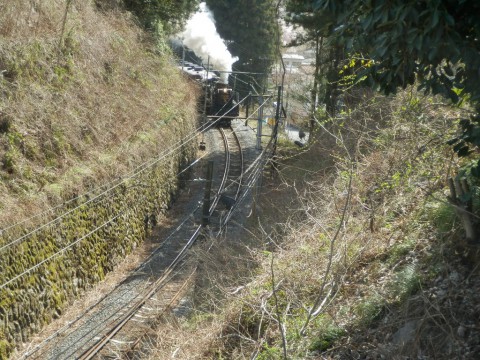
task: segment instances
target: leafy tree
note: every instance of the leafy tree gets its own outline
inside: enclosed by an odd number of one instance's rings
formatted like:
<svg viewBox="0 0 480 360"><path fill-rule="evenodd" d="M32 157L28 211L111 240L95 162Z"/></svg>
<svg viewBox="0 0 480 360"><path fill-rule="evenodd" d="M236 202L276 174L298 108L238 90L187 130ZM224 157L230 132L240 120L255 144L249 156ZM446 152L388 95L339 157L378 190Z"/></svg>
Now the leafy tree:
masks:
<svg viewBox="0 0 480 360"><path fill-rule="evenodd" d="M198 4L199 0L123 0L126 8L135 14L141 23L147 30L156 31L160 25L163 30L168 34L176 32L196 8Z"/></svg>
<svg viewBox="0 0 480 360"><path fill-rule="evenodd" d="M461 157L480 147L480 3L476 0L345 0L341 1L323 0L308 1L314 14L309 17L314 21L320 21L317 27L328 36L334 38L352 54L356 53L372 61L358 73L358 77L387 94L395 92L398 87L405 87L416 82L425 92L445 95L456 103L468 99L475 109L475 115L462 121L462 133L451 143ZM480 176L480 159L472 171L473 175Z"/></svg>
<svg viewBox="0 0 480 360"><path fill-rule="evenodd" d="M286 15L286 21L291 24L302 29L294 40L286 46L310 45L315 51L315 65L311 96L311 112L310 131L313 131L315 123L314 117L316 112L317 99L325 104L326 111L330 116L334 116L339 92L338 86L339 82L339 68L344 58L344 48L335 37L328 37L329 33L327 28L323 27L324 21L323 14L314 9L313 3L300 0L288 0L285 5Z"/></svg>
<svg viewBox="0 0 480 360"><path fill-rule="evenodd" d="M258 73L268 73L273 62L277 41L277 33L276 28L277 24L275 11L276 3L274 0L206 0L207 4L214 14L217 30L222 37L228 44L228 48L233 56L238 56L239 60L234 64L235 70ZM256 81L263 81L262 76L257 76Z"/></svg>

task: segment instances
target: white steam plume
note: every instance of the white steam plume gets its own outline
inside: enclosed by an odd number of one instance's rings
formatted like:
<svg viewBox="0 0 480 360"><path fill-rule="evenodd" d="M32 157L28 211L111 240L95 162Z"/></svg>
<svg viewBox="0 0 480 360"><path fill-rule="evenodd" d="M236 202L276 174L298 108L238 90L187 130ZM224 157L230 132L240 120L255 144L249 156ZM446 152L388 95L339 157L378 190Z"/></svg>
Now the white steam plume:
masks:
<svg viewBox="0 0 480 360"><path fill-rule="evenodd" d="M180 35L183 39L183 43L205 62L210 57L209 61L214 66L216 70L231 72L233 63L239 59L231 55L222 39L217 32L212 13L203 1L200 5L200 10L191 17L188 21L184 32ZM222 82L228 83L228 73L222 73L221 78Z"/></svg>

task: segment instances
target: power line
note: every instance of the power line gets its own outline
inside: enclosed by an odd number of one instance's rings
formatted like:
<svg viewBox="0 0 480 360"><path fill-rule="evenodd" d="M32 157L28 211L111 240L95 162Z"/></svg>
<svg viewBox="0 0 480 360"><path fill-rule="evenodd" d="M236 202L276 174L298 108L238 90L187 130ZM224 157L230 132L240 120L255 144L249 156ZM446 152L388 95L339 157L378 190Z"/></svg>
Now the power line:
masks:
<svg viewBox="0 0 480 360"><path fill-rule="evenodd" d="M214 125L224 117L222 116L212 122L200 126L195 133L190 133L185 137L179 141L176 145L166 149L159 158L149 160L145 162L132 171L130 175L121 179L114 185L105 190L99 194L77 206L67 211L46 223L40 226L0 247L0 252L2 252L6 249L14 245L21 243L35 233L57 222L77 210L81 207L91 203L125 183L129 180L139 175L173 153L192 140L196 137L199 131L205 131ZM238 103L240 104L245 101L247 97L245 97ZM177 176L187 169L185 169L175 175Z"/></svg>
<svg viewBox="0 0 480 360"><path fill-rule="evenodd" d="M119 217L124 214L127 210L123 211L104 223L72 243L53 254L39 263L19 274L1 285L0 286L0 290L4 288L9 284L15 281L20 278L36 269L47 262L63 253L86 238L90 236L99 230L105 227Z"/></svg>
<svg viewBox="0 0 480 360"><path fill-rule="evenodd" d="M170 154L172 154L182 146L186 144L192 140L192 135L197 136L197 131L195 134L191 133L186 136L174 146L172 146L160 154L158 158L151 160L145 162L133 170L128 177L119 180L118 183L78 206L66 212L54 219L33 230L27 234L1 247L0 250L1 251L20 242L36 232L56 222L74 211L80 207L90 203L111 191L127 181L137 176L153 166ZM29 273L33 271L54 258L61 255L74 246L113 222L128 211L130 209L125 209L110 219L73 242L64 247L48 257L42 260L38 263L0 285L0 289L4 288L8 285ZM204 131L214 125L219 119L216 121L212 122L206 126L200 126L198 130ZM194 161L176 175L177 176L181 174L200 160L201 158ZM247 97L246 97L241 100L239 104L243 103ZM73 201L73 199L66 202L69 203ZM77 200L80 196L76 198Z"/></svg>
<svg viewBox="0 0 480 360"><path fill-rule="evenodd" d="M87 238L108 225L121 216L126 213L129 209L127 208L116 215L102 224L73 242L64 247L48 257L42 260L38 263L0 285L0 290L4 288L8 285L37 269L44 264L57 257L64 253L75 245ZM261 167L255 165L258 164L262 165L262 163L258 161L263 158L266 153L266 147L262 152L253 162L245 172L246 173L251 172L254 168L258 168L253 173L252 181L251 179L247 184L247 188L250 188L252 183L257 179L260 172ZM190 215L194 213L199 207L198 205L185 219L176 229L176 231L188 220ZM200 158L190 164L191 167L200 160ZM178 173L177 176L185 171L185 169ZM242 196L245 197L246 195Z"/></svg>
<svg viewBox="0 0 480 360"><path fill-rule="evenodd" d="M23 224L35 218L39 217L78 200L79 199L95 192L102 188L114 183L118 181L122 181L122 178L117 178L88 191L74 198L50 208L16 223L10 225L0 230L0 234L2 234L8 230L12 228ZM149 159L124 175L124 177L134 172L139 168L145 165L153 159ZM191 135L197 133L202 130L203 125L201 125L192 132L188 134L182 139L185 139ZM117 186L114 186L104 191L101 195L115 188ZM163 151L167 151L171 148L167 148L167 149ZM176 145L175 143L172 147ZM2 249L0 247L0 252ZM186 144L187 142L183 143Z"/></svg>
<svg viewBox="0 0 480 360"><path fill-rule="evenodd" d="M182 139L184 141L169 148L164 151L159 158L153 160L151 159L145 162L132 171L130 175L121 179L114 185L105 190L99 194L75 207L67 211L46 223L36 228L24 235L0 247L0 253L7 248L19 243L40 230L52 225L81 207L93 202L108 193L127 182L129 180L139 175L162 160L167 156L172 154L181 147L189 142L194 138L192 135L197 136L197 132L190 134ZM200 131L202 127L198 127L199 131ZM81 198L80 196L75 199Z"/></svg>

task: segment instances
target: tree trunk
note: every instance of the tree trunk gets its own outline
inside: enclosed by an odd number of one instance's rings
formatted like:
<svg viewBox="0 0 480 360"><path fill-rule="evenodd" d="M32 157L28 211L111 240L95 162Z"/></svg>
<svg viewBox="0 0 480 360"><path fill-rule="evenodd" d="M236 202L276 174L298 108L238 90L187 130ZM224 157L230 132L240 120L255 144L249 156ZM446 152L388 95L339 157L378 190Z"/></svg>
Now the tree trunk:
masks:
<svg viewBox="0 0 480 360"><path fill-rule="evenodd" d="M319 80L319 76L321 73L321 53L323 49L323 43L324 39L317 34L315 41L315 63L314 80L313 87L311 93L311 114L310 127L309 131L311 135L314 131L315 125L315 114L317 106L318 100L317 101L318 94ZM308 138L311 139L311 137Z"/></svg>
<svg viewBox="0 0 480 360"><path fill-rule="evenodd" d="M478 245L478 236L474 218L472 213L473 209L472 201L471 196L468 200L464 200L470 192L469 185L465 179L459 180L450 178L449 181L450 195L449 200L455 207L457 214L462 221L466 234L466 239L468 244L474 244Z"/></svg>

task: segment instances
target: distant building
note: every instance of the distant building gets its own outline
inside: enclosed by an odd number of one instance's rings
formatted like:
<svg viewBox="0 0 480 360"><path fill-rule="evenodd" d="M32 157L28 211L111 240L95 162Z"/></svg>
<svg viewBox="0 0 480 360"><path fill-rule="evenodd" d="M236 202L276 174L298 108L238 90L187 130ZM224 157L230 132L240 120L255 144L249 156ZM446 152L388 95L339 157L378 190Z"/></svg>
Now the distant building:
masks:
<svg viewBox="0 0 480 360"><path fill-rule="evenodd" d="M291 70L293 68L297 68L302 65L302 63L305 59L305 57L301 55L295 54L283 54L282 56L285 66L287 70Z"/></svg>

